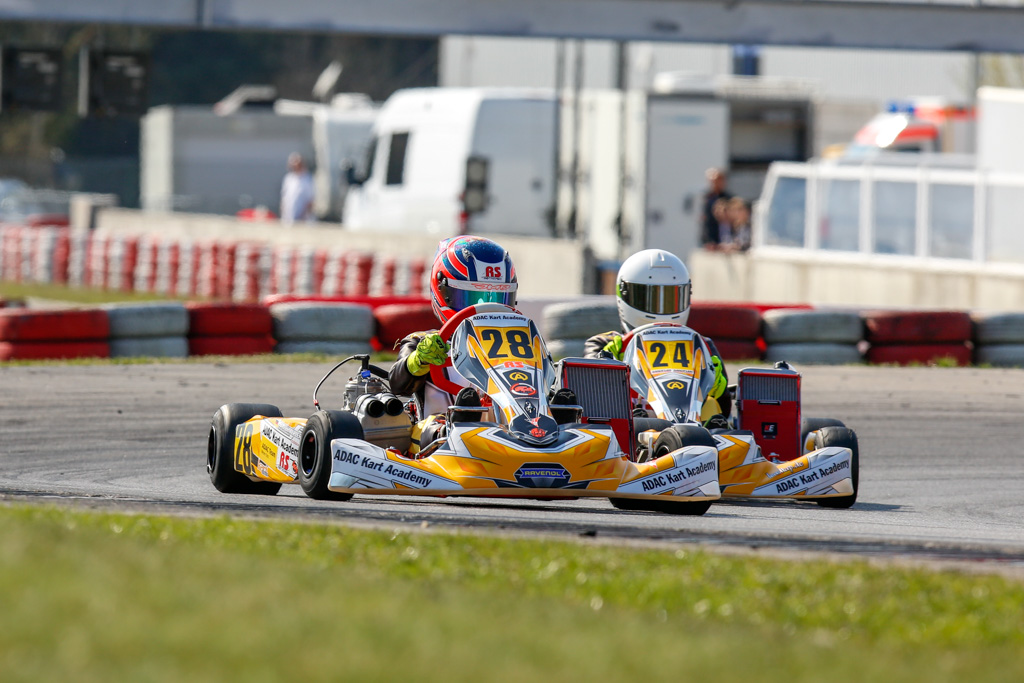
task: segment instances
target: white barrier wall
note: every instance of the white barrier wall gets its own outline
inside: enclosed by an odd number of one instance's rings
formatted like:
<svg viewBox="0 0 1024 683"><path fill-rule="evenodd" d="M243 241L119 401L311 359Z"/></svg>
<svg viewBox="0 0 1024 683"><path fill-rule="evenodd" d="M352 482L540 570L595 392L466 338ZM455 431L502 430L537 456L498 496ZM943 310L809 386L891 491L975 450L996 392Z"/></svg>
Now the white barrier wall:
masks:
<svg viewBox="0 0 1024 683"><path fill-rule="evenodd" d="M436 250L439 238L431 235L390 233L378 235L364 232L350 233L337 225L319 224L284 226L278 222L250 222L222 216L199 214L147 212L120 208L110 208L99 211L96 221L96 234L153 235L163 238L194 241L247 240L281 246L312 246L343 249L399 257L422 257L431 260ZM504 236L492 237L510 252L516 266L521 297L575 296L583 294L588 258L582 246L572 241Z"/></svg>
<svg viewBox="0 0 1024 683"><path fill-rule="evenodd" d="M921 309L935 308L986 311L1024 310L1024 266L948 261L932 261L792 250L760 249L742 254L695 251L689 261L695 299L707 301L743 301L773 303L805 303L813 305Z"/></svg>

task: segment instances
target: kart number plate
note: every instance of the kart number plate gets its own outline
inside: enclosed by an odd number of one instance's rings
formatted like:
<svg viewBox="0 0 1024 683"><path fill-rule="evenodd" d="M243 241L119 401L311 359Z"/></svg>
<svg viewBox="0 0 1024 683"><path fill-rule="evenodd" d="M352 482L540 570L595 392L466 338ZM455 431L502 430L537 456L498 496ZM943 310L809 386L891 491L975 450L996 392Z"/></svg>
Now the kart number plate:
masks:
<svg viewBox="0 0 1024 683"><path fill-rule="evenodd" d="M664 372L684 370L691 370L693 358L693 340L644 340L643 342L644 353L649 363L653 374L660 374Z"/></svg>

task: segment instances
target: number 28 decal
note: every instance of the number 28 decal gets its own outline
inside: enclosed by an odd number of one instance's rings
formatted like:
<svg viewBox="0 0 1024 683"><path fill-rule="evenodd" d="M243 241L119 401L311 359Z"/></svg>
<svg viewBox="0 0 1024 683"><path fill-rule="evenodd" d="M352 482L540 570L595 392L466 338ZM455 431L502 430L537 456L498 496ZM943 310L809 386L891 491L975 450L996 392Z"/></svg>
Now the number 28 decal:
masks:
<svg viewBox="0 0 1024 683"><path fill-rule="evenodd" d="M485 328L480 331L480 338L484 345L487 357L492 360L502 360L511 357L532 360L534 355L529 333L523 328Z"/></svg>

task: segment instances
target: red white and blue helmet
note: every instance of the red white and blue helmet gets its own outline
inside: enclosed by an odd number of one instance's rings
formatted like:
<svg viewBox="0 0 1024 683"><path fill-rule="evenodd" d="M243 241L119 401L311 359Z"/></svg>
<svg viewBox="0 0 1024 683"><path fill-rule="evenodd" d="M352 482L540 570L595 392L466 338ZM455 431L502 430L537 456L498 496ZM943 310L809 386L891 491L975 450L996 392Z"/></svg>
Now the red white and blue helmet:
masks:
<svg viewBox="0 0 1024 683"><path fill-rule="evenodd" d="M446 322L460 310L475 304L491 302L512 306L516 304L517 279L512 259L504 248L489 239L472 236L460 236L444 240L440 243L432 266L430 283L432 307L435 314L442 323Z"/></svg>

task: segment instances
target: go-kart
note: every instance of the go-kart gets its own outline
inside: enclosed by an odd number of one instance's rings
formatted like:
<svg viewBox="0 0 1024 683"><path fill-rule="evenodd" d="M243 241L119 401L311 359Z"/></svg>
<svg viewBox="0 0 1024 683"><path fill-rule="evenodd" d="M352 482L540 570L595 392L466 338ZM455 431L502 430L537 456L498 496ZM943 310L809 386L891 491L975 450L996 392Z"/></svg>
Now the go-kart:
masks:
<svg viewBox="0 0 1024 683"><path fill-rule="evenodd" d="M218 491L274 494L283 483L298 483L311 498L343 500L359 495L470 496L546 499L603 497L624 508L644 507L677 514L703 514L719 496L718 453L712 444L689 444L638 463L629 457L632 443L621 444L614 429L607 423L587 421L580 405L550 405L548 395L555 375L546 347L532 320L501 304L481 304L462 310L441 328L440 336L450 343L448 363L479 391L482 406L451 406L443 417L443 428L417 452L410 450L414 421L424 417L418 399L402 399L387 391L385 371L370 364L367 356L353 356L333 367L314 389L314 414L307 419L282 417L276 406L256 404L227 404L214 415L208 445L208 471ZM344 410L323 410L316 395L332 372L351 360L361 361L361 372L346 385Z"/></svg>
<svg viewBox="0 0 1024 683"><path fill-rule="evenodd" d="M623 337L623 358L633 399L655 416L634 418L632 428L636 435L634 459L642 463L692 445L715 446L719 457L719 479L723 498L778 498L810 500L829 508L848 508L856 502L859 472L859 458L856 434L836 419L801 419L800 374L783 362L772 368L748 368L740 371L734 391L736 411L729 428L708 430L701 426L706 399L715 383L710 351L702 336L686 326L654 323L637 328ZM598 362L606 365L606 380L597 380L598 386L614 386L614 361L567 359L562 361L562 383L569 385L581 371L596 372ZM594 400L585 388L573 387L582 405Z"/></svg>

